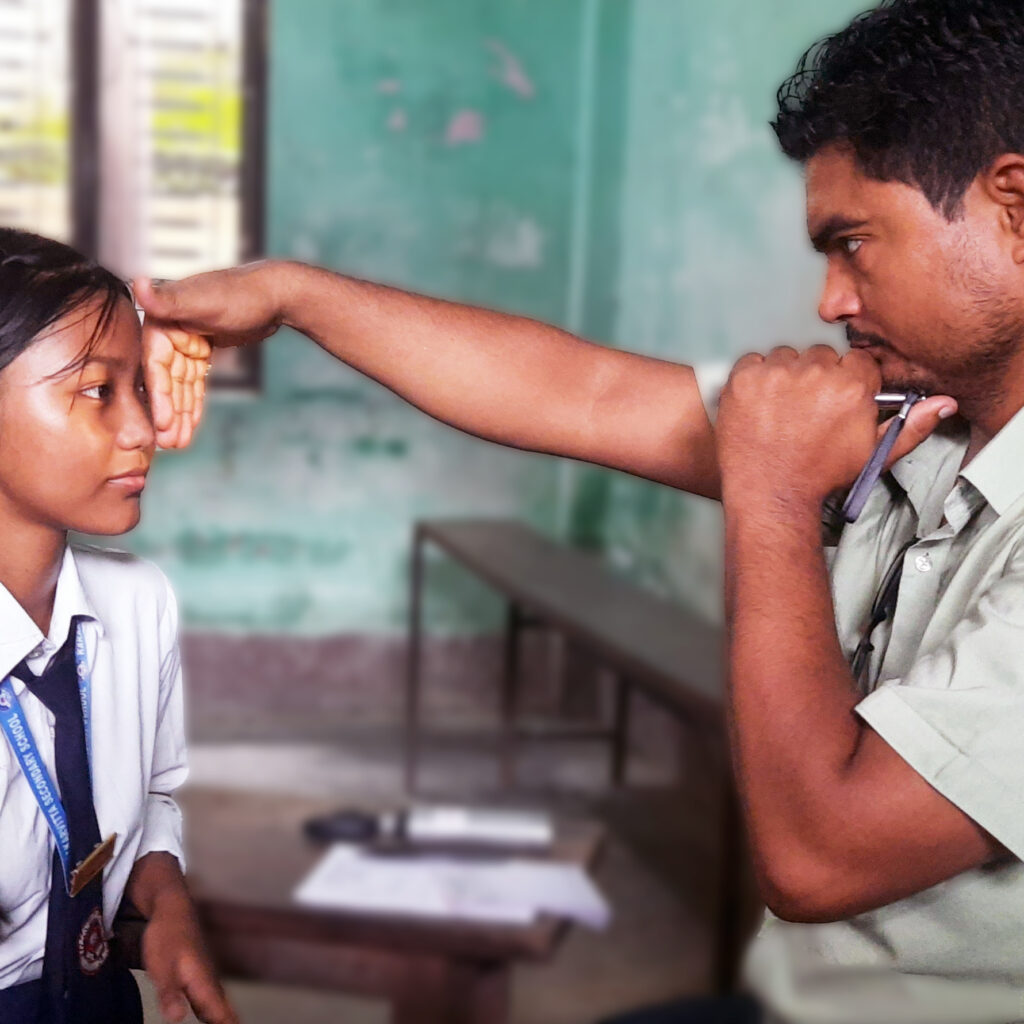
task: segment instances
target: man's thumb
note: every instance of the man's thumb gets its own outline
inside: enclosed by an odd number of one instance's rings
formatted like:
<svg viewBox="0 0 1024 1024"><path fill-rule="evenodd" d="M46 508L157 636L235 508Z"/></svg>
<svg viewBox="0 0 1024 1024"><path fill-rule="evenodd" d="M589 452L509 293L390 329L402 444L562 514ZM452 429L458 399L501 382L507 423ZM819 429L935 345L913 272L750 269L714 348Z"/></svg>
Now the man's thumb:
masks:
<svg viewBox="0 0 1024 1024"><path fill-rule="evenodd" d="M941 422L956 414L958 408L955 400L947 396L933 396L919 402L912 407L907 417L907 421L896 442L887 464L887 468L911 452L933 433ZM888 423L880 427L880 433L884 433Z"/></svg>
<svg viewBox="0 0 1024 1024"><path fill-rule="evenodd" d="M169 285L156 285L150 277L140 277L133 279L132 288L137 304L149 315L159 319L173 319L175 307L174 295Z"/></svg>

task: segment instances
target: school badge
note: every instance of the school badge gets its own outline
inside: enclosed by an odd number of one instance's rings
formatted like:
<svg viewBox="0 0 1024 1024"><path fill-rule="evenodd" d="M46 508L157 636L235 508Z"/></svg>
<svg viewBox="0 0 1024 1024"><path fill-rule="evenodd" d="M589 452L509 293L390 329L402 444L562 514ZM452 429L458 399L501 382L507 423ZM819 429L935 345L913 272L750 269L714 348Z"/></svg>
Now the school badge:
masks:
<svg viewBox="0 0 1024 1024"><path fill-rule="evenodd" d="M96 907L89 915L81 931L77 941L77 946L80 970L87 975L95 975L103 966L109 955L109 944L104 931L102 915L100 909Z"/></svg>
<svg viewBox="0 0 1024 1024"><path fill-rule="evenodd" d="M12 705L10 697L6 690L0 690L0 711L6 711L10 709Z"/></svg>

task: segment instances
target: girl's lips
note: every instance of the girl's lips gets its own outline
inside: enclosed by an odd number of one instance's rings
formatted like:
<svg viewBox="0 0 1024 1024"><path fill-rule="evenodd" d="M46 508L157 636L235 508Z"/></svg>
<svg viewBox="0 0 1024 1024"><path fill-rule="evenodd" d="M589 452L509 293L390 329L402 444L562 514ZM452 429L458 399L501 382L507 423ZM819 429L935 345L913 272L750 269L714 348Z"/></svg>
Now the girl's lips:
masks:
<svg viewBox="0 0 1024 1024"><path fill-rule="evenodd" d="M141 492L144 489L146 481L146 472L142 471L111 478L108 482L113 485L133 493Z"/></svg>

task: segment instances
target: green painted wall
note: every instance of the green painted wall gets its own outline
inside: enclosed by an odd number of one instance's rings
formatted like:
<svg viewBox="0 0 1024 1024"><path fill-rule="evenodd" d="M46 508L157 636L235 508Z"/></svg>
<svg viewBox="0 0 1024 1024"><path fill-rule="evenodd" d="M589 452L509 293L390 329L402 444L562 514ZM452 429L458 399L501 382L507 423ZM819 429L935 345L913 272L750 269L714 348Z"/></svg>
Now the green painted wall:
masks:
<svg viewBox="0 0 1024 1024"><path fill-rule="evenodd" d="M278 0L272 6L267 210L269 251L426 292L520 312L567 326L604 341L681 360L726 356L785 337L823 336L812 324L817 270L803 240L800 178L777 154L767 125L775 88L810 39L843 22L858 6L842 0L716 0ZM267 346L265 393L253 399L215 398L200 438L188 452L163 456L147 492L144 522L126 544L164 565L177 588L188 625L201 628L315 633L396 631L404 625L406 564L411 522L419 516L453 514L516 515L560 536L597 549L648 583L715 610L717 515L704 504L618 475L486 445L437 425L296 337L280 336ZM459 574L446 570L430 606L437 625L460 629L493 621L497 606Z"/></svg>
<svg viewBox="0 0 1024 1024"><path fill-rule="evenodd" d="M683 0L632 0L629 93L621 215L620 299L612 333L618 346L688 363L726 360L782 342L823 340L841 343L840 335L816 319L817 294L822 267L805 240L802 175L779 152L770 125L778 86L791 72L803 48L865 8L864 0L716 0L712 3ZM721 529L718 505L618 474L606 474L602 544L610 561L657 590L682 598L716 619L721 609ZM591 473L584 473L584 485L598 489Z"/></svg>

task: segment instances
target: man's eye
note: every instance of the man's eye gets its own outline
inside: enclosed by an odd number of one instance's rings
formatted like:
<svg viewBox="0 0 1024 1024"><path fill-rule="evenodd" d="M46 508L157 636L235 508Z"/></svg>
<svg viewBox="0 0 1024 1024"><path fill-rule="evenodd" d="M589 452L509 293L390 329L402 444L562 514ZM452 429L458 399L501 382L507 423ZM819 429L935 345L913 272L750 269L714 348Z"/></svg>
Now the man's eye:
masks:
<svg viewBox="0 0 1024 1024"><path fill-rule="evenodd" d="M851 237L840 239L838 245L845 255L851 256L857 254L863 243L863 239Z"/></svg>

